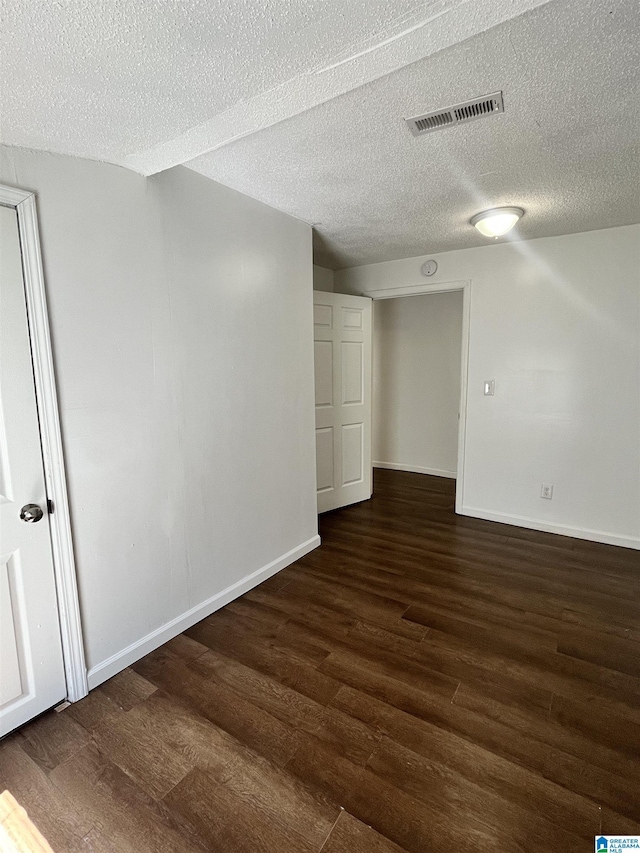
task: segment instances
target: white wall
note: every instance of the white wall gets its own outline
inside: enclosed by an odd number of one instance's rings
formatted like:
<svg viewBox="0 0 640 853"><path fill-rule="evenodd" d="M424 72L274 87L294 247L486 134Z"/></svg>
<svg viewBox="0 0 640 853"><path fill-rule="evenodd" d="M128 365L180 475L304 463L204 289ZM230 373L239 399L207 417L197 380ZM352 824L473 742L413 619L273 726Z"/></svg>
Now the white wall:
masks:
<svg viewBox="0 0 640 853"><path fill-rule="evenodd" d="M466 514L633 547L640 546L640 225L450 252L436 256L439 266L434 282L471 280L470 344L463 505ZM421 285L420 267L427 256L347 269L336 273L336 290L354 293ZM542 482L555 485L552 501L539 498ZM484 379L495 379L495 397L483 397Z"/></svg>
<svg viewBox="0 0 640 853"><path fill-rule="evenodd" d="M0 152L0 181L36 191L54 347L90 685L94 685L318 543L315 486L312 314L311 228L300 222L181 167L147 180L120 168L94 162L5 148Z"/></svg>
<svg viewBox="0 0 640 853"><path fill-rule="evenodd" d="M378 301L374 303L373 362L373 465L450 477L456 476L462 321L462 292L450 292Z"/></svg>
<svg viewBox="0 0 640 853"><path fill-rule="evenodd" d="M334 292L334 271L317 265L313 265L313 289L317 291Z"/></svg>

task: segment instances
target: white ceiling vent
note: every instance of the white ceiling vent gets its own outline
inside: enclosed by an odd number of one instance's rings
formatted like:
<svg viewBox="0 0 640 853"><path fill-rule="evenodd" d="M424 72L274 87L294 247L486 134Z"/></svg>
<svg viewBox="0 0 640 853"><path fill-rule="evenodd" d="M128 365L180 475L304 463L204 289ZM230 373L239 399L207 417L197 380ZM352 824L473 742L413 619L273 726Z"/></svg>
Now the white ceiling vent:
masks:
<svg viewBox="0 0 640 853"><path fill-rule="evenodd" d="M497 113L504 112L502 92L498 92L459 104L405 120L413 135L418 136L447 127L476 120Z"/></svg>

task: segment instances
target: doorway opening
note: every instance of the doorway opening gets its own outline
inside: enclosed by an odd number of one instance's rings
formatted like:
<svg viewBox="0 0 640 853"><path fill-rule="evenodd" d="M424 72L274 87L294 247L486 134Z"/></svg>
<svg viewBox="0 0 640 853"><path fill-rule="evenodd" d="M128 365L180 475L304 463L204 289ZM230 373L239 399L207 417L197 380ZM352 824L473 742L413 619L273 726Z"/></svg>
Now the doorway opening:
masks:
<svg viewBox="0 0 640 853"><path fill-rule="evenodd" d="M456 512L460 512L463 501L470 286L470 282L453 282L439 285L424 285L365 294L374 298L373 341L373 467L421 473L454 479L456 483Z"/></svg>

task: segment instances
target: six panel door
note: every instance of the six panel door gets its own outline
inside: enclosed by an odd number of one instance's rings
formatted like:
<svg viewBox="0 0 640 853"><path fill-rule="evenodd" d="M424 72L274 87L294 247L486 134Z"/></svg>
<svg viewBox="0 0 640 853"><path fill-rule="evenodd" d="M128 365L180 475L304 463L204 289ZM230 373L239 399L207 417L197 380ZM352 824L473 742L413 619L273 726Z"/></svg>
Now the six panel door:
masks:
<svg viewBox="0 0 640 853"><path fill-rule="evenodd" d="M372 491L371 436L371 300L367 298L315 291L314 296L315 399L316 407L316 447L318 512L323 512L371 498Z"/></svg>

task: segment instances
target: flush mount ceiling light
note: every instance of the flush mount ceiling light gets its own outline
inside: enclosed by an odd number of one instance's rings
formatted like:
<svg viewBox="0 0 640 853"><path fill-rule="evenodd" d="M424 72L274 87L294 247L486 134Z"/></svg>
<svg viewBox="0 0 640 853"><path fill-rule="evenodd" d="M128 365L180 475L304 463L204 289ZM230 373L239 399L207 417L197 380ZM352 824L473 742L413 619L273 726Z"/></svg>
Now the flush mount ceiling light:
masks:
<svg viewBox="0 0 640 853"><path fill-rule="evenodd" d="M520 218L524 215L524 211L520 208L516 207L503 207L484 211L473 216L469 223L477 228L480 233L487 237L492 237L496 238L505 234L514 227Z"/></svg>

